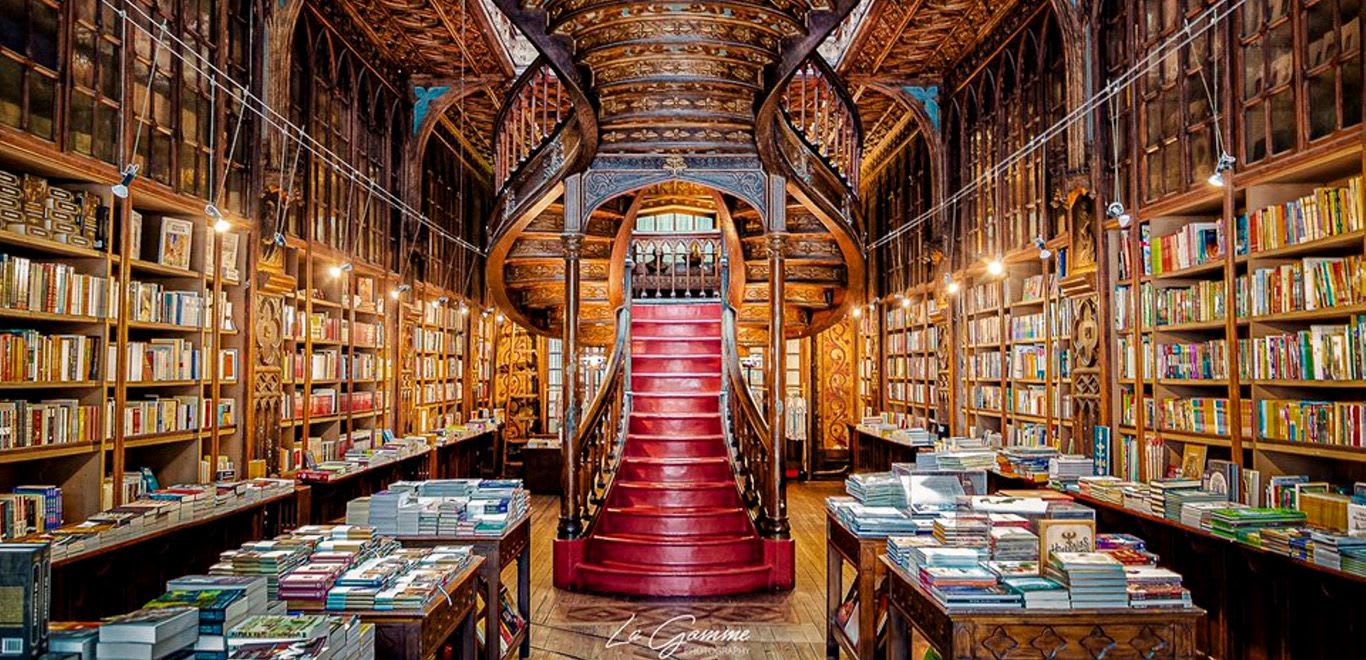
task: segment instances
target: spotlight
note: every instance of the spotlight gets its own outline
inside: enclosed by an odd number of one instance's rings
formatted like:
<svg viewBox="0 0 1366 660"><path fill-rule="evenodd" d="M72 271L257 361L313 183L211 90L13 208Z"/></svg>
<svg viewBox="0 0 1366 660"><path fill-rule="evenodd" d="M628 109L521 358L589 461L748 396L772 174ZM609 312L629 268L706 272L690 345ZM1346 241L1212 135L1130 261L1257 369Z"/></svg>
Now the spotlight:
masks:
<svg viewBox="0 0 1366 660"><path fill-rule="evenodd" d="M464 315L468 314L469 310L468 306L463 302L459 306L459 310L460 314Z"/></svg>
<svg viewBox="0 0 1366 660"><path fill-rule="evenodd" d="M350 272L354 266L349 262L345 262L341 264L329 267L329 273L331 277L336 278L340 277L344 273Z"/></svg>
<svg viewBox="0 0 1366 660"><path fill-rule="evenodd" d="M110 189L115 196L121 199L126 199L129 194L129 188L138 175L139 169L139 165L130 163L125 168L122 173L119 183L112 185Z"/></svg>
<svg viewBox="0 0 1366 660"><path fill-rule="evenodd" d="M396 300L400 298L402 294L407 292L411 290L410 285L406 284L401 284L394 288L391 292L391 297Z"/></svg>
<svg viewBox="0 0 1366 660"><path fill-rule="evenodd" d="M442 296L437 299L436 303L439 305L446 305L449 301L449 296Z"/></svg>
<svg viewBox="0 0 1366 660"><path fill-rule="evenodd" d="M1216 187L1223 187L1225 183L1224 174L1233 170L1236 165L1236 159L1231 155L1226 152L1222 152L1216 164L1215 171L1207 180L1210 185Z"/></svg>
<svg viewBox="0 0 1366 660"><path fill-rule="evenodd" d="M948 293L952 295L956 295L960 290L961 286L958 281L952 279L947 286Z"/></svg>
<svg viewBox="0 0 1366 660"><path fill-rule="evenodd" d="M505 317L501 312L497 314L496 318L496 322L501 323L505 320Z"/></svg>
<svg viewBox="0 0 1366 660"><path fill-rule="evenodd" d="M273 242L278 246L283 248L286 244L286 238L284 234L280 232L276 232L273 238Z"/></svg>
<svg viewBox="0 0 1366 660"><path fill-rule="evenodd" d="M212 203L207 203L204 210L207 217L212 220L212 228L217 233L225 233L231 228L230 224L216 205Z"/></svg>
<svg viewBox="0 0 1366 660"><path fill-rule="evenodd" d="M901 299L901 304L902 308L909 308L911 305L911 300L907 297L902 296Z"/></svg>
<svg viewBox="0 0 1366 660"><path fill-rule="evenodd" d="M1004 262L998 256L988 261L987 268L988 273L994 276L999 276L1004 274L1005 270Z"/></svg>
<svg viewBox="0 0 1366 660"><path fill-rule="evenodd" d="M852 317L855 319L860 319L862 316L862 306L855 306L851 311Z"/></svg>
<svg viewBox="0 0 1366 660"><path fill-rule="evenodd" d="M1107 208L1107 217L1116 220L1120 228L1127 228L1132 221L1132 216L1127 212L1123 203L1119 201L1114 201L1109 204Z"/></svg>
<svg viewBox="0 0 1366 660"><path fill-rule="evenodd" d="M1039 256L1040 260L1048 260L1052 255L1051 251L1047 249L1046 244L1042 236L1035 236L1034 243L1039 251Z"/></svg>

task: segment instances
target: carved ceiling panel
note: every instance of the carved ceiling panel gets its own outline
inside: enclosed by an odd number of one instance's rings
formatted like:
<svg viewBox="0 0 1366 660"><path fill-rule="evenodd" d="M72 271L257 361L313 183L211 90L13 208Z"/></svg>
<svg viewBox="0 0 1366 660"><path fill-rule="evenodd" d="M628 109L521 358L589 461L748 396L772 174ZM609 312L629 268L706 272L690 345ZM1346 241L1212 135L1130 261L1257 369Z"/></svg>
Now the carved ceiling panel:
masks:
<svg viewBox="0 0 1366 660"><path fill-rule="evenodd" d="M407 71L431 76L455 78L461 74L499 79L510 78L513 74L513 66L502 46L498 44L479 0L336 0L344 10L386 56Z"/></svg>
<svg viewBox="0 0 1366 660"><path fill-rule="evenodd" d="M1018 4L1019 0L992 2L981 0L876 0L840 67L841 73L878 78L889 78L901 80L937 79L984 37Z"/></svg>

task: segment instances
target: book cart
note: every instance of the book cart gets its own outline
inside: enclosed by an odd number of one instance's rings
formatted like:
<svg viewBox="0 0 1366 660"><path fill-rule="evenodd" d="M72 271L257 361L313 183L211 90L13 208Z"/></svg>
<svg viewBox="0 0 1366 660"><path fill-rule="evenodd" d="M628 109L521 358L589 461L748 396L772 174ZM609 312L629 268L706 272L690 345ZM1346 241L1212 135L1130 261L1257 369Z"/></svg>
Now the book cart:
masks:
<svg viewBox="0 0 1366 660"><path fill-rule="evenodd" d="M485 643L478 656L490 660L502 660L510 657L529 658L531 651L529 626L531 597L530 592L531 551L530 536L531 521L529 512L520 521L507 526L501 536L495 537L476 535L403 535L394 537L405 547L431 547L443 545L471 545L474 553L483 559L478 574L483 604L482 613L476 613L476 619L482 617ZM505 606L503 573L514 561L516 565L516 613L513 617L502 611ZM496 635L490 631L501 630L501 624L510 621L521 624L513 629L505 650L495 641Z"/></svg>
<svg viewBox="0 0 1366 660"><path fill-rule="evenodd" d="M375 657L429 660L452 657L468 660L475 658L475 631L476 579L485 560L473 557L470 564L446 589L445 597L433 598L420 610L345 610L345 612L375 626ZM288 601L289 610L313 613L336 612L327 609L319 601ZM452 642L457 644L454 656L449 655L443 650Z"/></svg>
<svg viewBox="0 0 1366 660"><path fill-rule="evenodd" d="M1165 609L975 610L949 611L921 586L918 579L884 557L878 559L886 575L889 615L888 657L898 659L909 657L913 636L920 638L943 658L1006 657L1013 649L1035 656L1063 659L1070 658L1129 657L1184 659L1198 657L1194 641L1196 622L1206 614L1200 608Z"/></svg>
<svg viewBox="0 0 1366 660"><path fill-rule="evenodd" d="M845 527L833 513L827 511L826 626L826 658L838 659L842 649L849 657L860 658L884 657L879 626L881 615L884 610L884 585L885 567L878 561L885 553L886 537L860 537ZM848 616L856 617L857 640L847 633L839 620ZM845 563L854 569L853 585L847 595L844 582ZM853 606L858 611L845 614L840 610ZM852 596L852 603L846 603L846 595Z"/></svg>

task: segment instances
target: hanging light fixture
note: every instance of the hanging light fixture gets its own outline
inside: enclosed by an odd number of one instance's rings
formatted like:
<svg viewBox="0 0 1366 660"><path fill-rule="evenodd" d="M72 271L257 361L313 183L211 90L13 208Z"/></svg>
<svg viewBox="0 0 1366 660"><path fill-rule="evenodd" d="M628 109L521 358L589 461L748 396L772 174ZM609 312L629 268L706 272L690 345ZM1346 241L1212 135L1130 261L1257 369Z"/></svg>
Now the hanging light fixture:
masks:
<svg viewBox="0 0 1366 660"><path fill-rule="evenodd" d="M129 188L138 175L139 167L137 164L130 163L123 170L120 181L110 187L112 194L118 198L123 199L127 199L129 195Z"/></svg>
<svg viewBox="0 0 1366 660"><path fill-rule="evenodd" d="M998 256L990 259L987 263L987 270L990 275L995 276L1000 276L1004 274L1005 270L1005 265L1002 259Z"/></svg>
<svg viewBox="0 0 1366 660"><path fill-rule="evenodd" d="M1132 223L1132 217L1126 210L1122 202L1118 201L1112 201L1107 208L1107 217L1115 220L1120 228L1126 228Z"/></svg>
<svg viewBox="0 0 1366 660"><path fill-rule="evenodd" d="M396 300L400 299L401 295L410 291L412 286L406 284L400 284L391 291L391 297Z"/></svg>
<svg viewBox="0 0 1366 660"><path fill-rule="evenodd" d="M1122 200L1121 179L1119 167L1120 153L1120 136L1117 106L1116 102L1117 90L1109 89L1110 95L1109 99L1111 127L1112 165L1112 179L1114 187L1114 192L1112 200L1106 209L1107 217L1116 221L1120 228L1127 228L1132 220L1132 216L1128 213ZM1111 82L1110 87L1115 83Z"/></svg>
<svg viewBox="0 0 1366 660"><path fill-rule="evenodd" d="M1206 181L1213 187L1222 187L1226 184L1224 174L1233 170L1237 163L1236 158L1226 152L1222 152L1216 164L1215 170Z"/></svg>
<svg viewBox="0 0 1366 660"><path fill-rule="evenodd" d="M1052 257L1052 252L1047 248L1046 243L1042 236L1039 235L1034 238L1034 245L1039 249L1039 260L1047 260Z"/></svg>
<svg viewBox="0 0 1366 660"><path fill-rule="evenodd" d="M353 266L351 262L347 261L338 265L334 265L329 268L329 274L334 278L338 278L344 273L348 273L353 270Z"/></svg>
<svg viewBox="0 0 1366 660"><path fill-rule="evenodd" d="M950 280L947 286L947 291L950 295L954 295L958 294L961 288L960 283L956 280Z"/></svg>
<svg viewBox="0 0 1366 660"><path fill-rule="evenodd" d="M212 202L205 205L205 215L212 221L212 228L217 233L225 233L231 228L231 224L224 216L217 206Z"/></svg>

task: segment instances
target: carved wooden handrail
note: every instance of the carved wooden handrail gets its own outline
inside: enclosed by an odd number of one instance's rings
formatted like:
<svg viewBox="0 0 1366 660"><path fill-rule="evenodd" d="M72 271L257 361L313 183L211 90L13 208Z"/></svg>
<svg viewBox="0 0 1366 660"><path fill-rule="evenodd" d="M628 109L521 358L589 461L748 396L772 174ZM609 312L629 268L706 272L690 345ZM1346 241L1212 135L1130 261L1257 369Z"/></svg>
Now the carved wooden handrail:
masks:
<svg viewBox="0 0 1366 660"><path fill-rule="evenodd" d="M495 185L501 190L524 163L528 161L547 145L574 113L570 94L546 59L541 57L525 70L510 90L496 120L494 154Z"/></svg>
<svg viewBox="0 0 1366 660"><path fill-rule="evenodd" d="M781 99L782 115L789 125L821 160L843 179L851 190L857 191L861 156L862 130L857 107L840 78L818 53L811 53L787 84Z"/></svg>
<svg viewBox="0 0 1366 660"><path fill-rule="evenodd" d="M711 299L720 297L720 264L722 247L720 235L715 232L692 234L675 234L664 236L636 236L632 239L631 252L634 263L634 277L631 295L639 299Z"/></svg>
<svg viewBox="0 0 1366 660"><path fill-rule="evenodd" d="M775 479L774 463L779 460L770 443L770 426L747 385L741 368L737 337L736 311L726 296L722 296L722 321L723 373L721 398L722 424L741 498L761 534L770 537L781 537L787 535L781 521L780 498L784 497L781 485ZM721 261L721 290L725 292L729 277L729 260L724 257Z"/></svg>
<svg viewBox="0 0 1366 660"><path fill-rule="evenodd" d="M632 406L629 389L630 377L630 345L631 303L628 297L617 313L617 332L600 386L581 418L567 456L569 463L565 468L576 475L564 497L570 502L569 519L577 523L585 520L587 524L561 525L561 538L576 538L591 531L592 524L605 501L623 453L628 420ZM632 283L629 261L624 277L627 290Z"/></svg>

